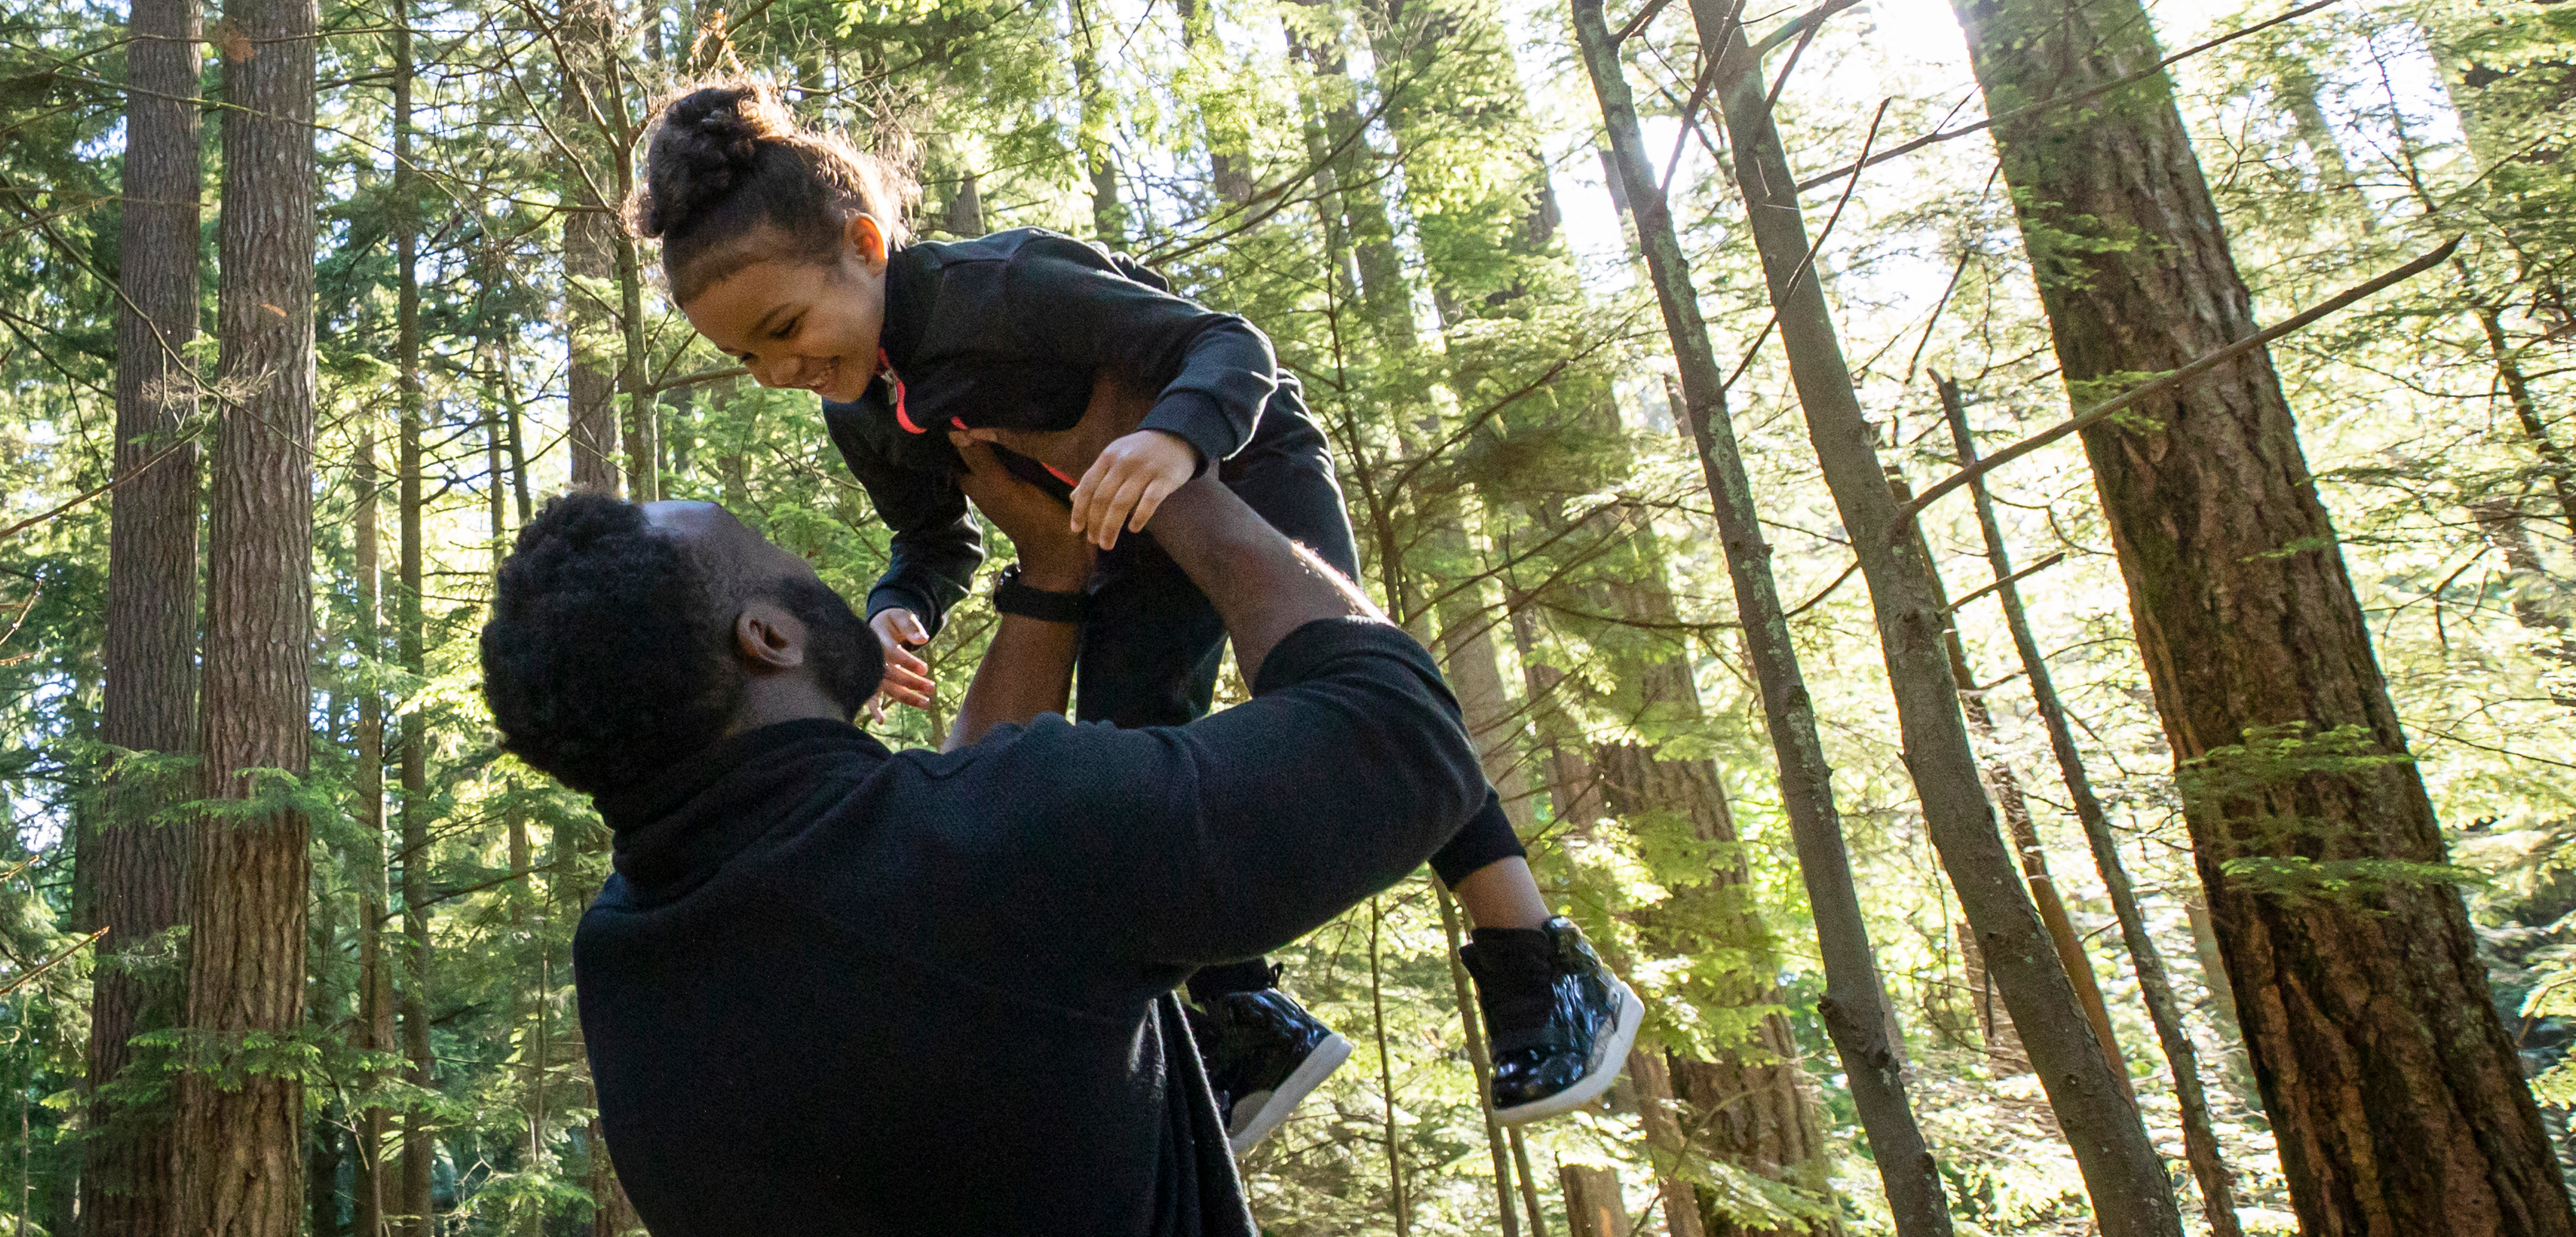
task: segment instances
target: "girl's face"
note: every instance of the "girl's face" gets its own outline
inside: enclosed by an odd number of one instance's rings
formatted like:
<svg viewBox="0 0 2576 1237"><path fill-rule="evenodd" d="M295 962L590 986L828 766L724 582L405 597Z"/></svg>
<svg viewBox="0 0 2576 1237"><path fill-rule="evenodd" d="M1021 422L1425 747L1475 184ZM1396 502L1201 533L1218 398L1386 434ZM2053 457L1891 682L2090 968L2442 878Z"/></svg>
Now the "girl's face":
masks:
<svg viewBox="0 0 2576 1237"><path fill-rule="evenodd" d="M831 260L762 259L722 278L680 307L695 328L723 352L744 362L757 382L766 387L812 389L833 402L857 400L877 371L887 255L883 232L873 218L863 214L853 217L840 248Z"/></svg>

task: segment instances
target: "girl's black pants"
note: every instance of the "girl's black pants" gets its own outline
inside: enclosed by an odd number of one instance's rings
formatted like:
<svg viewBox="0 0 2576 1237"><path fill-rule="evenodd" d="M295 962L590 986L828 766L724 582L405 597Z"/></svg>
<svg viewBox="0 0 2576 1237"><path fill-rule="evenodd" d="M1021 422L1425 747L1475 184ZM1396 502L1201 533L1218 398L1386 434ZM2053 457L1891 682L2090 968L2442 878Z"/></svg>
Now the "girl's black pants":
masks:
<svg viewBox="0 0 2576 1237"><path fill-rule="evenodd" d="M1183 724L1209 713L1227 635L1215 607L1149 536L1125 536L1101 561L1077 663L1076 718L1128 727ZM1306 410L1296 379L1283 374L1280 387L1265 407L1257 434L1242 452L1218 465L1220 480L1284 535L1304 545L1355 581L1359 573L1354 537L1324 435ZM1489 785L1483 806L1430 862L1437 876L1448 886L1496 860L1526 854ZM1253 959L1200 970L1189 982L1194 1000L1269 986L1267 960ZM1316 778L1342 776L1345 770L1317 769Z"/></svg>

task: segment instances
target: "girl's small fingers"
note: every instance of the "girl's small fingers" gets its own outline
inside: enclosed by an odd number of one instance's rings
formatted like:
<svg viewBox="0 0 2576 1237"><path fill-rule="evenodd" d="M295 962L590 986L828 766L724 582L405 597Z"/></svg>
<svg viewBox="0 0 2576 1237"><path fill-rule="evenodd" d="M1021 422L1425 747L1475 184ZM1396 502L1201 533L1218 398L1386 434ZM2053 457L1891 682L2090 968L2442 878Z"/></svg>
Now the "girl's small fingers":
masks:
<svg viewBox="0 0 2576 1237"><path fill-rule="evenodd" d="M928 668L925 661L907 649L898 646L887 650L885 662L888 666L914 673L926 673Z"/></svg>
<svg viewBox="0 0 2576 1237"><path fill-rule="evenodd" d="M1085 476L1082 487L1075 495L1076 522L1074 526L1077 531L1094 530L1106 531L1112 523L1114 500L1122 481L1119 474L1104 458Z"/></svg>
<svg viewBox="0 0 2576 1237"><path fill-rule="evenodd" d="M1128 521L1129 513L1141 499L1151 483L1151 475L1139 475L1126 480L1101 514L1102 520L1101 526L1107 538L1102 549L1112 549L1121 531L1131 527Z"/></svg>
<svg viewBox="0 0 2576 1237"><path fill-rule="evenodd" d="M1131 532L1143 532L1162 501L1178 488L1177 484L1161 478L1157 478L1148 485L1140 496L1126 526Z"/></svg>

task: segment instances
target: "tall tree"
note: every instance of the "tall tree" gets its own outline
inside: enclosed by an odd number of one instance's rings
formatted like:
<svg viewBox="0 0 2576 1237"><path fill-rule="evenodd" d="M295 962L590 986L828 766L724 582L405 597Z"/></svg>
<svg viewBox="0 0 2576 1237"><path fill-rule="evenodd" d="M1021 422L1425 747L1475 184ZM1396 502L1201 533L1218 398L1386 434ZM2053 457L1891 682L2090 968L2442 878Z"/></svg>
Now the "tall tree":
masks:
<svg viewBox="0 0 2576 1237"><path fill-rule="evenodd" d="M123 296L117 317L115 492L112 499L100 741L129 751L179 754L195 750L198 510L197 381L186 351L198 332L200 305L200 10L195 0L136 0L131 11L119 281ZM110 770L93 833L78 846L83 924L107 928L109 956L94 974L87 1076L93 1089L115 1082L132 1059L131 1038L139 1030L175 1019L183 994L175 985L117 965L186 920L187 830L155 827L149 817L171 797L147 778L126 782ZM176 1162L169 1111L152 1105L126 1106L103 1099L93 1107L94 1139L82 1181L81 1215L94 1232L162 1233L174 1220Z"/></svg>
<svg viewBox="0 0 2576 1237"><path fill-rule="evenodd" d="M398 664L416 685L426 676L422 467L424 405L419 247L421 227L414 149L413 42L407 1L393 4L393 165L390 220L396 249L396 311L398 584L394 595ZM430 1040L431 947L427 903L429 803L427 769L429 710L415 706L403 714L398 745L403 937L400 1013L401 1049L409 1064L407 1082L424 1089L435 1082ZM411 1237L430 1237L435 1230L431 1185L436 1154L430 1113L416 1105L406 1113L400 1158L399 1225Z"/></svg>
<svg viewBox="0 0 2576 1237"><path fill-rule="evenodd" d="M2005 535L1986 487L1979 481L1970 487L1998 598L2035 707L2045 725L2072 807L2087 837L2137 975L2145 1005L2167 1058L2180 1116L2187 1160L2201 1189L2203 1211L2214 1237L2237 1237L2242 1232L2235 1210L2233 1185L2220 1155L2198 1069L2198 1056L2183 1022L2159 948L2148 930L2105 810L2095 791L2021 599ZM1958 382L1936 372L1932 373L1961 467L1975 465L1978 455ZM1962 659L1954 625L1951 644Z"/></svg>
<svg viewBox="0 0 2576 1237"><path fill-rule="evenodd" d="M1962 716L1956 680L1940 637L1949 620L1931 593L1931 572L1895 526L1896 499L1885 482L1872 431L1863 415L1815 265L1794 181L1764 88L1761 56L1746 42L1740 7L1728 12L1715 0L1691 0L1702 43L1717 60L1717 95L1730 139L1734 168L1795 390L1819 464L1866 583L1900 726L1904 757L1931 837L2084 1179L2103 1233L2179 1237L2180 1220L2165 1172L2135 1106L2094 1035L1999 834Z"/></svg>
<svg viewBox="0 0 2576 1237"><path fill-rule="evenodd" d="M2163 728L2186 784L2184 814L2295 1208L2307 1233L2562 1234L2576 1231L2565 1186L2490 993L2462 899L2444 867L2446 851L2268 353L2257 349L2084 434ZM2066 383L2081 403L2254 334L2252 305L2175 104L2146 12L2135 0L1959 0L1954 4L1992 115L2142 77L2077 107L2019 112L1994 129Z"/></svg>
<svg viewBox="0 0 2576 1237"><path fill-rule="evenodd" d="M1573 0L1572 24L1612 145L1606 161L1642 251L1682 382L1682 427L1690 434L1704 474L1779 768L1783 800L1814 914L1829 987L1819 1011L1842 1059L1899 1233L1908 1237L1939 1237L1952 1231L1937 1170L1909 1104L1888 1007L1863 919L1817 730L1813 704L1792 644L1746 470L1727 413L1714 350L1663 190L1651 170L1630 88L1599 0Z"/></svg>
<svg viewBox="0 0 2576 1237"><path fill-rule="evenodd" d="M316 0L236 0L228 9L217 327L223 379L211 498L202 714L202 797L211 804L196 823L188 900L192 911L186 1022L200 1049L179 1085L179 1232L206 1237L292 1237L302 1220L302 1085L274 1043L301 1029L310 877L310 825L277 772L296 779L308 772L312 465L315 418L313 297L316 196L314 141Z"/></svg>
<svg viewBox="0 0 2576 1237"><path fill-rule="evenodd" d="M617 369L612 350L614 282L618 273L609 200L614 176L597 156L589 136L600 132L606 75L596 61L607 50L615 18L607 0L565 0L559 25L563 149L556 151L565 277L564 314L571 361L567 381L567 422L571 489L615 493L619 491Z"/></svg>
<svg viewBox="0 0 2576 1237"><path fill-rule="evenodd" d="M380 627L380 473L376 462L375 417L361 411L353 466L354 507L355 651L371 671L355 706L357 759L354 778L366 866L357 874L361 904L359 930L359 1047L370 1052L393 1052L397 1045L392 967L383 936L390 914L384 786L384 697L372 671L383 655ZM372 1104L357 1113L354 1220L358 1237L386 1237L387 1206L399 1203L399 1191L386 1156L391 1114Z"/></svg>

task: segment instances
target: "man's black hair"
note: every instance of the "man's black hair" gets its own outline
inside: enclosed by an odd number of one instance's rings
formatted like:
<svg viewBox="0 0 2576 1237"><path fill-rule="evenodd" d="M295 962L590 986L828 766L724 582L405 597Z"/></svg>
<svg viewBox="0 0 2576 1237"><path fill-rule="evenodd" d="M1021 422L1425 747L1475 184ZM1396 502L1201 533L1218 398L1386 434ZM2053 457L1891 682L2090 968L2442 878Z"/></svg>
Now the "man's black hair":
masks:
<svg viewBox="0 0 2576 1237"><path fill-rule="evenodd" d="M492 615L480 637L485 694L506 750L578 791L600 795L630 786L715 742L744 699L744 679L730 661L730 627L702 567L679 544L652 532L640 507L603 495L583 493L557 497L519 533L514 551L499 573Z"/></svg>

